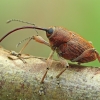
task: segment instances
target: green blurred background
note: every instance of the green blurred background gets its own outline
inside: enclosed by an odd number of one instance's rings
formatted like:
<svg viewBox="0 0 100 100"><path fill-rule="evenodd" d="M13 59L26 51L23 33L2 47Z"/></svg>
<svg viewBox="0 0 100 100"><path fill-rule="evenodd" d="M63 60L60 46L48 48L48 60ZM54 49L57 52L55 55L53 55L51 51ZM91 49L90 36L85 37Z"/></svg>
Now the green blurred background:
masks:
<svg viewBox="0 0 100 100"><path fill-rule="evenodd" d="M99 53L100 53L100 34L100 0L0 0L0 37L1 37L8 32L13 29L18 27L25 26L31 26L29 25L17 22L13 22L8 24L6 24L6 21L9 19L18 19L26 21L33 23L35 23L36 26L46 27L53 26L62 26L68 29L69 30L76 32L85 38L89 41L92 41L93 44ZM7 49L12 50L14 50L18 52L24 44L25 43L21 44L18 48L16 48L16 44L20 42L22 40L30 36L38 34L37 33L33 30L28 29L26 30L21 30L14 33L10 35L3 41L0 44L1 45ZM26 48L24 51L24 53L31 54L37 56L44 57L48 57L49 54L51 50L47 47L38 43L31 41L31 42ZM100 66L100 65L98 61L96 61L92 62L85 65L96 66ZM39 31L38 32L39 36L40 34L44 39L48 40L47 39L45 35L45 32ZM54 58L55 59L57 59L57 55L55 53Z"/></svg>

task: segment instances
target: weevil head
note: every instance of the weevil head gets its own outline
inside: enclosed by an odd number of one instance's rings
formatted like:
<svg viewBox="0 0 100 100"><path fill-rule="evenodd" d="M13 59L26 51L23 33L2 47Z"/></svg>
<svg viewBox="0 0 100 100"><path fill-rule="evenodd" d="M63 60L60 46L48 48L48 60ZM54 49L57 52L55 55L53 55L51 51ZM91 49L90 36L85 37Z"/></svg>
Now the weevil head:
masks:
<svg viewBox="0 0 100 100"><path fill-rule="evenodd" d="M56 46L57 47L61 45L63 43L67 43L69 41L70 37L70 35L71 35L69 31L62 27L49 27L46 31L47 38L48 38L51 45L52 46Z"/></svg>

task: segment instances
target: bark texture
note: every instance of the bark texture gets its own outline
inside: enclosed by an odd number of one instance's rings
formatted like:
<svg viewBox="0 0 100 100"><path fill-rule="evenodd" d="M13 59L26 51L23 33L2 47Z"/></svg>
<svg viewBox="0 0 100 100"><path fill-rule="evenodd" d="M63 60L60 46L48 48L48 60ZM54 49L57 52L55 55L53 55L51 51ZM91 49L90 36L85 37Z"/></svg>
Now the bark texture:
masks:
<svg viewBox="0 0 100 100"><path fill-rule="evenodd" d="M82 66L78 65L70 64L70 68L67 69L61 76L59 80L60 84L60 85L57 84L58 80L57 82L56 76L63 68L59 61L53 61L53 63L50 70L49 70L46 78L44 84L40 84L40 81L43 76L46 69L47 64L46 63L46 59L42 58L38 58L28 55L23 54L22 56L27 63L23 63L23 61L15 56L12 55L11 56L9 51L4 49L5 48L0 47L0 100L100 100L100 68L94 68L87 66Z"/></svg>

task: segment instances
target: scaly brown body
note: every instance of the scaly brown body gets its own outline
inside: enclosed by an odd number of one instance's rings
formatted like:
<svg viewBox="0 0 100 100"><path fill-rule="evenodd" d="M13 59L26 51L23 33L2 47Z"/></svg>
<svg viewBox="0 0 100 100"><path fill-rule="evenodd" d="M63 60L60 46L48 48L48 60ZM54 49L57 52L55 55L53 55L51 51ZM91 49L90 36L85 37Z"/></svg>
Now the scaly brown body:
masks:
<svg viewBox="0 0 100 100"><path fill-rule="evenodd" d="M57 47L56 53L57 51L58 55L66 59L71 61L79 56L85 51L91 48L94 48L91 43L86 40L79 35L73 32L67 30L61 27L56 27L55 29L54 27L54 32L53 34L49 36L47 34L48 39L49 37L49 43L50 41L51 48L56 47ZM95 52L94 54L94 50L93 53L89 53L91 54L87 53L86 55L87 56L83 58L76 62L83 63L90 62L96 60L96 57L97 59Z"/></svg>

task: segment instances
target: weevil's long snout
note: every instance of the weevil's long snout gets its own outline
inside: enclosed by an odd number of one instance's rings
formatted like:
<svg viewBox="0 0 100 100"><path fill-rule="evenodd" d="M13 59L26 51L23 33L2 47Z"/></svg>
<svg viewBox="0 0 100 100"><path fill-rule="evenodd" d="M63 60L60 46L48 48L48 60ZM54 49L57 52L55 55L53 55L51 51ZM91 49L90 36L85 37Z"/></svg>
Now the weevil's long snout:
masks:
<svg viewBox="0 0 100 100"><path fill-rule="evenodd" d="M49 29L39 27L33 26L35 27L31 26L23 26L25 27L20 27L13 30L9 32L0 39L0 42L9 35L14 32L22 29L35 29L42 30L47 32L48 30Z"/></svg>

